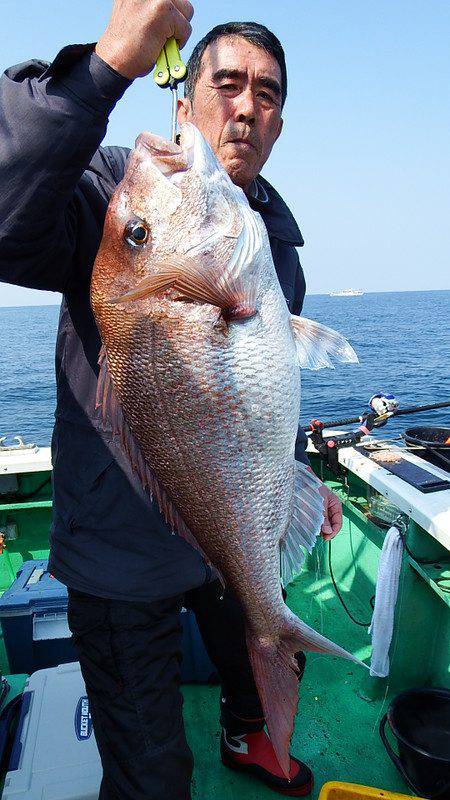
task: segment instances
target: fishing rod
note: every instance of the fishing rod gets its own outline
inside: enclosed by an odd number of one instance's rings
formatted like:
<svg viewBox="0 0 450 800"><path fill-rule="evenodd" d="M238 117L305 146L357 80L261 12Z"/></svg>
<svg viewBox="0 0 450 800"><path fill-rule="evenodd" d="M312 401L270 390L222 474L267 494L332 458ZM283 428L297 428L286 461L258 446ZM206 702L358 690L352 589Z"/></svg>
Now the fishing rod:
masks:
<svg viewBox="0 0 450 800"><path fill-rule="evenodd" d="M389 416L398 416L438 409L448 407L450 407L450 401L443 401L443 402L419 406L415 406L404 409L396 409L389 412ZM344 419L321 422L324 428L338 427L361 422L372 412L368 412L368 414ZM317 420L312 420L310 424L302 428L306 432L313 430L312 425ZM380 394L374 397L382 397Z"/></svg>
<svg viewBox="0 0 450 800"><path fill-rule="evenodd" d="M344 447L350 447L359 443L363 437L369 434L373 429L384 426L391 417L450 407L450 401L444 401L437 403L411 407L404 409L398 409L398 401L393 395L380 393L372 396L369 402L369 411L356 417L323 422L317 419L312 419L309 425L304 427L304 431L309 433L311 441L323 460L335 475L339 477L340 471L338 456L338 450ZM346 425L359 423L358 428L350 432L324 437L324 429Z"/></svg>

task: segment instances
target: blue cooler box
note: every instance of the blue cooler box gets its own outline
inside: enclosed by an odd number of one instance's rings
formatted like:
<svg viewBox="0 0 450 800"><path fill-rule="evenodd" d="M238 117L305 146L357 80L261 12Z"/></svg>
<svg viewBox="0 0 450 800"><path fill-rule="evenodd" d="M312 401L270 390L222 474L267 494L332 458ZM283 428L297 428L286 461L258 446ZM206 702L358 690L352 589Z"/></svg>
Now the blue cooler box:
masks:
<svg viewBox="0 0 450 800"><path fill-rule="evenodd" d="M17 574L16 580L0 599L0 618L11 673L32 673L38 670L76 661L77 656L71 641L71 634L67 621L67 588L47 572L48 560L25 562ZM206 652L194 615L191 611L183 609L181 616L182 626L182 649L183 655L181 678L184 683L193 682L203 683L215 679L215 670Z"/></svg>
<svg viewBox="0 0 450 800"><path fill-rule="evenodd" d="M17 574L16 579L0 599L0 618L11 673L32 673L37 670L75 661L77 657L71 641L71 634L67 622L67 588L49 574L47 570L47 560L25 562Z"/></svg>

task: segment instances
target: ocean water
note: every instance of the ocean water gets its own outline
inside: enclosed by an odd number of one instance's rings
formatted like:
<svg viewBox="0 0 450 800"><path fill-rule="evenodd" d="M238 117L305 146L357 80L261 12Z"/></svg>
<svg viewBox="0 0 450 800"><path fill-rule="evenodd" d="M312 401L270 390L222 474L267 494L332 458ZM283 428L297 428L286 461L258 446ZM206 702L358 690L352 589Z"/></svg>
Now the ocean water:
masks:
<svg viewBox="0 0 450 800"><path fill-rule="evenodd" d="M302 422L306 425L312 417L327 420L355 416L366 410L370 395L381 391L395 394L402 407L450 400L450 338L449 333L450 291L431 291L427 292L371 293L356 298L333 298L323 295L306 296L303 314L344 333L358 353L360 364L338 365L334 370L326 369L315 372L304 370L302 374ZM32 441L42 446L50 444L55 401L54 348L59 309L55 306L0 308L0 435L22 435L27 442ZM394 419L379 432L383 437L394 436L412 425L450 425L450 408Z"/></svg>

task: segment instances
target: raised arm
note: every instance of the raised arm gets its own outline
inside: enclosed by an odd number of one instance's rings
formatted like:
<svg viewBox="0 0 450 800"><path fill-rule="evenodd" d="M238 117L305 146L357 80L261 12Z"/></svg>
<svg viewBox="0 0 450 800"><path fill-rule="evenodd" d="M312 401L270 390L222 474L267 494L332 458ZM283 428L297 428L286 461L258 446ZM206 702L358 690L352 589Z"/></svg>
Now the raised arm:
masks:
<svg viewBox="0 0 450 800"><path fill-rule="evenodd" d="M147 74L151 69L165 41L174 34L182 45L189 36L192 7L187 0L157 0L151 4L146 0L115 0L110 21L97 45L75 45L64 48L50 66L35 60L9 68L0 80L0 280L34 288L65 291L73 276L80 237L87 232L80 230L87 206L97 203L96 192L107 194L107 187L101 183L113 179L107 173L88 187L89 176L83 177L105 134L109 115L133 78Z"/></svg>
<svg viewBox="0 0 450 800"><path fill-rule="evenodd" d="M8 69L0 81L0 276L3 281L40 289L64 291L70 279L78 232L79 183L105 133L109 113L130 82L112 71L93 51L93 46L64 48L49 67L35 60Z"/></svg>

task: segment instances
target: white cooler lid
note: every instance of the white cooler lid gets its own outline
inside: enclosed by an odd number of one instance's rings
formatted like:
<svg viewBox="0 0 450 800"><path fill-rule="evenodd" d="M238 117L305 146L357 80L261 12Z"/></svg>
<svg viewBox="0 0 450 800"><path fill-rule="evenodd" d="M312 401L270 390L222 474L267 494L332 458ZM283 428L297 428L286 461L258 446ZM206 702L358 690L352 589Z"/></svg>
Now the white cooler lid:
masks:
<svg viewBox="0 0 450 800"><path fill-rule="evenodd" d="M102 769L89 714L84 682L78 662L36 672L26 681L20 721L1 800L18 800L23 797L29 800L97 800L102 773Z"/></svg>

